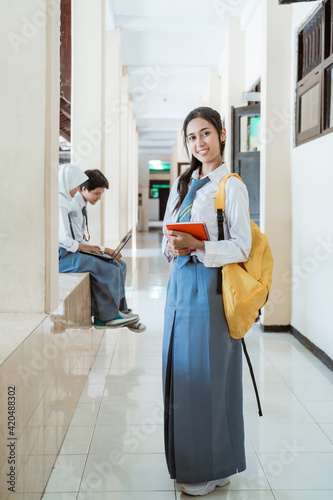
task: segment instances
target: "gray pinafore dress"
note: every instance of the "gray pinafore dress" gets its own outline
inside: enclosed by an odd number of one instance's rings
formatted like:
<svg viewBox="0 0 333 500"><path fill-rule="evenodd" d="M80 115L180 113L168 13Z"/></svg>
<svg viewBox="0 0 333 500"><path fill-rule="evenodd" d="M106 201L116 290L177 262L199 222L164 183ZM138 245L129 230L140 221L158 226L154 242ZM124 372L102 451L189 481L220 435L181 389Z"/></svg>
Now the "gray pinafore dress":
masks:
<svg viewBox="0 0 333 500"><path fill-rule="evenodd" d="M244 442L243 404L242 385L242 355L241 342L230 337L224 313L222 296L217 294L217 269L207 267L198 260L196 256L192 256L184 266L177 258L173 261L167 290L164 323L163 352L163 383L165 418L164 427L166 460L171 478L180 483L188 483L192 484L224 478L246 469Z"/></svg>

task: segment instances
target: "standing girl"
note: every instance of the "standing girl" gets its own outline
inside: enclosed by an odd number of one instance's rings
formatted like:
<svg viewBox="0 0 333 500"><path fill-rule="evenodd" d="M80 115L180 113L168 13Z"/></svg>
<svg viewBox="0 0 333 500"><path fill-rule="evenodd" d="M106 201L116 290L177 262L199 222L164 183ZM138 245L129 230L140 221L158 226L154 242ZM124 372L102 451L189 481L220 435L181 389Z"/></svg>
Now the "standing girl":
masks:
<svg viewBox="0 0 333 500"><path fill-rule="evenodd" d="M163 249L167 260L173 261L167 291L163 346L163 379L165 414L165 450L170 476L178 482L182 491L190 495L204 495L214 490L216 486L223 486L229 483L229 476L245 470L244 431L242 403L242 360L241 341L230 338L221 296L217 294L218 268L229 263L247 261L251 248L251 237L248 194L245 185L233 176L226 185L225 240L218 241L218 228L215 207L215 196L220 179L229 172L222 160L226 135L219 113L208 107L201 107L194 110L186 117L183 127L184 143L191 155L190 169L177 179L171 190L165 215ZM205 222L210 236L210 241L203 242L186 233L166 230L166 223L189 220Z"/></svg>
<svg viewBox="0 0 333 500"><path fill-rule="evenodd" d="M98 247L76 241L73 229L71 213L71 203L74 196L79 190L81 184L88 180L88 176L78 167L72 164L64 164L59 167L59 272L88 272L90 276L91 296L91 313L94 318L94 326L98 328L115 328L132 325L138 322L139 315L120 313L119 309L120 303L124 296L124 282L121 270L115 266L94 256L81 253L77 250L93 251L98 255L104 252Z"/></svg>

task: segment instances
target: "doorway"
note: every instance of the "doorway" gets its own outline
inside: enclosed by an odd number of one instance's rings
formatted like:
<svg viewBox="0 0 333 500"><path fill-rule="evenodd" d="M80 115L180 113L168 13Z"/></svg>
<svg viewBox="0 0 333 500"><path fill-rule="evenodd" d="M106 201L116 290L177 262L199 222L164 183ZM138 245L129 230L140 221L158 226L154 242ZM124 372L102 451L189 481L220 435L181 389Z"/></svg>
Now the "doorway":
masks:
<svg viewBox="0 0 333 500"><path fill-rule="evenodd" d="M240 175L247 187L249 195L249 202L251 218L256 224L260 225L260 126L261 122L260 113L260 104L253 104L247 106L236 108L232 107L232 132L233 138L232 143L231 162L231 171Z"/></svg>
<svg viewBox="0 0 333 500"><path fill-rule="evenodd" d="M149 192L150 202L150 220L156 220L163 221L168 199L170 191L170 184L169 180L150 180L150 188Z"/></svg>

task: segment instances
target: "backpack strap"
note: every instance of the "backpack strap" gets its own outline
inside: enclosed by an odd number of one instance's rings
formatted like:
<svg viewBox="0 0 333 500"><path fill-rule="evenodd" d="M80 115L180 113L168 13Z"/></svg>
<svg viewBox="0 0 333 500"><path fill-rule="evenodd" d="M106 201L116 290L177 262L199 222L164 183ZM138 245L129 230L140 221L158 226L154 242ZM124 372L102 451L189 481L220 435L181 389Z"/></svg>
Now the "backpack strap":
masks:
<svg viewBox="0 0 333 500"><path fill-rule="evenodd" d="M231 173L224 176L221 180L218 187L215 200L215 210L217 211L218 233L218 240L224 240L224 231L223 224L224 220L225 202L225 185L227 181L231 176L235 176L243 182L240 176L236 174ZM241 339L243 351L246 358L250 373L256 397L258 409L259 416L263 416L260 400L253 369L249 355L246 346L244 338ZM217 293L222 295L222 267L218 267L218 276Z"/></svg>
<svg viewBox="0 0 333 500"><path fill-rule="evenodd" d="M241 178L238 174L233 173L229 173L222 177L221 181L219 183L215 199L215 209L217 213L218 231L218 239L219 241L224 239L224 229L223 224L225 219L224 215L225 207L225 185L228 179L232 176L239 178L243 182ZM217 294L222 295L222 267L218 267L217 286Z"/></svg>
<svg viewBox="0 0 333 500"><path fill-rule="evenodd" d="M253 385L256 397L258 409L258 412L259 416L263 416L263 415L261 407L259 395L256 383L254 372L246 346L244 338L244 336L241 340L242 345L243 349L248 365Z"/></svg>
<svg viewBox="0 0 333 500"><path fill-rule="evenodd" d="M218 187L215 199L215 210L222 209L223 212L225 209L225 185L227 181L231 176L236 177L242 182L244 182L243 181L239 175L235 173L229 173L222 177L222 178L218 186Z"/></svg>

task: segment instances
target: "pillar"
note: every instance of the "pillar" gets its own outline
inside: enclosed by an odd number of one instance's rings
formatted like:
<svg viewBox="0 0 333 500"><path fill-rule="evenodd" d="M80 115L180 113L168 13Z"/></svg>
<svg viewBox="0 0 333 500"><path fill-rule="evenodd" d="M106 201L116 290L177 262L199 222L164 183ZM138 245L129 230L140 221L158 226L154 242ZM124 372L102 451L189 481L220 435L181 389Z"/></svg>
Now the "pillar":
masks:
<svg viewBox="0 0 333 500"><path fill-rule="evenodd" d="M262 42L263 52L261 90L261 140L260 209L262 229L267 235L275 261L273 276L273 282L269 304L265 307L262 320L264 325L289 325L291 312L291 296L290 283L284 282L283 277L290 271L291 263L291 208L290 159L291 137L293 125L290 121L291 111L291 96L293 92L291 85L291 59L292 7L287 5L281 6L274 0L262 0L263 18L263 38ZM283 27L283 35L281 38L281 27Z"/></svg>
<svg viewBox="0 0 333 500"><path fill-rule="evenodd" d="M231 107L239 107L244 105L242 97L244 91L245 73L245 33L241 29L239 18L229 17L228 22L226 48L226 61L225 68L222 74L222 85L221 112L222 116L225 120L225 125L227 133L225 152L225 161L230 169L231 164L231 139L232 135L231 124Z"/></svg>
<svg viewBox="0 0 333 500"><path fill-rule="evenodd" d="M59 87L60 71L59 43L60 23L59 2L55 0L18 0L10 3L2 3L0 7L0 62L1 66L0 93L1 120L0 129L2 194L0 198L0 312L42 313L54 310L58 304L58 218L58 166L59 122Z"/></svg>
<svg viewBox="0 0 333 500"><path fill-rule="evenodd" d="M221 108L221 79L216 68L212 67L211 69L210 67L209 80L209 86L208 105L212 108L220 112Z"/></svg>
<svg viewBox="0 0 333 500"><path fill-rule="evenodd" d="M139 184L139 157L138 153L139 147L139 134L136 119L134 116L134 142L133 147L134 161L133 165L135 178L134 183L133 208L132 206L133 214L133 227L138 227L139 219L139 208L138 204Z"/></svg>
<svg viewBox="0 0 333 500"><path fill-rule="evenodd" d="M110 189L105 195L105 232L106 244L111 246L118 243L121 238L120 209L120 185L121 165L120 161L121 146L120 142L121 132L120 128L121 118L121 88L122 76L121 53L121 30L118 26L115 30L106 30L105 34L104 75L104 100L105 138L103 150L104 159L105 173L110 183Z"/></svg>
<svg viewBox="0 0 333 500"><path fill-rule="evenodd" d="M79 166L82 170L91 169L97 169L104 170L103 157L104 126L103 103L103 83L104 25L105 19L104 0L73 0L72 7L72 89L71 112L71 140L72 148L71 161ZM94 206L89 205L89 229L91 236L91 241L97 244L103 243L103 207L104 199Z"/></svg>
<svg viewBox="0 0 333 500"><path fill-rule="evenodd" d="M129 164L129 137L128 130L130 126L131 105L128 92L129 84L128 68L123 66L123 74L121 86L121 100L122 110L120 126L121 135L120 139L121 145L121 155L120 178L120 225L121 237L128 231L128 186Z"/></svg>

